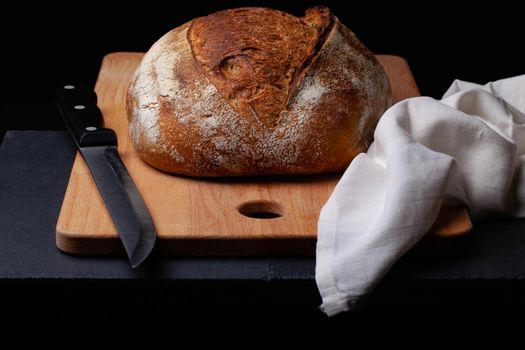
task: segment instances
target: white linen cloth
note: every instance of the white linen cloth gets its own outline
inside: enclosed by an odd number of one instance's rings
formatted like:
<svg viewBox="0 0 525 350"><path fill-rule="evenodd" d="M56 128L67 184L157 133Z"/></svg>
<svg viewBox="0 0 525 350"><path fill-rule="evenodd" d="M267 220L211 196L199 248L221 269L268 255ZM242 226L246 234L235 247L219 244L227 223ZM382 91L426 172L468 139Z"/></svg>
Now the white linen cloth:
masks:
<svg viewBox="0 0 525 350"><path fill-rule="evenodd" d="M472 218L505 214L525 217L525 75L489 83L484 86L456 80L440 101L427 97L416 97L399 102L384 113L375 130L374 141L367 152L357 156L346 171L321 212L318 225L316 280L323 302L321 309L328 315L355 308L400 257L425 235L435 220L443 201L467 204Z"/></svg>

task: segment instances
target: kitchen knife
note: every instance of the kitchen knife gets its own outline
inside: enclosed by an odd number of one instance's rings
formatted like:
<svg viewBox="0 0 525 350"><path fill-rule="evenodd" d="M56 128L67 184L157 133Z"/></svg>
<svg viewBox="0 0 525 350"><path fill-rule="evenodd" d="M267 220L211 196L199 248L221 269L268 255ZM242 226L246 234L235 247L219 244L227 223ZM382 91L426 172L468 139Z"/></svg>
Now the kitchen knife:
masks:
<svg viewBox="0 0 525 350"><path fill-rule="evenodd" d="M156 232L152 218L143 200L119 155L117 149L117 138L115 132L111 129L102 127L103 120L101 112L97 105L97 94L92 90L80 85L66 85L58 89L56 96L56 102L63 117L76 143L78 148L86 163L108 210L122 242L132 267L137 267L144 261L153 249L156 239Z"/></svg>

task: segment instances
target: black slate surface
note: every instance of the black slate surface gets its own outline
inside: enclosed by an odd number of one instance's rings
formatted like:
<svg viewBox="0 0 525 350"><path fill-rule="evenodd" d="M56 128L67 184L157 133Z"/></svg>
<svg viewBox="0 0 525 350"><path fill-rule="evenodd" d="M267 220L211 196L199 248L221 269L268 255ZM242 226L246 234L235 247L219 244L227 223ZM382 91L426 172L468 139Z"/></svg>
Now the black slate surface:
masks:
<svg viewBox="0 0 525 350"><path fill-rule="evenodd" d="M50 305L64 298L74 299L83 298L111 303L113 308L117 299L124 310L130 299L139 300L149 308L152 304L165 306L176 301L176 305L189 305L196 300L209 300L203 305L238 305L241 309L258 304L259 311L270 312L267 305L297 305L290 310L307 311L318 317L319 298L314 281L315 262L313 258L170 258L155 256L148 263L134 271L124 257L80 257L63 254L55 247L55 228L75 153L74 147L66 131L9 131L0 149L0 287L13 298L22 296L27 305L26 293L33 293L35 286L46 292L40 294L48 301L37 305ZM505 219L475 224L475 229L469 239L461 243L463 247L453 254L425 256L420 254L408 256L400 261L377 288L369 304L370 310L387 308L397 305L443 304L450 305L487 305L487 300L499 300L493 305L524 306L525 284L525 220ZM84 302L86 310L94 304ZM127 298L121 298L125 289Z"/></svg>
<svg viewBox="0 0 525 350"><path fill-rule="evenodd" d="M136 278L185 279L254 279L265 280L285 278L302 279L312 279L314 264L312 259L282 259L282 264L266 259L179 259L153 258L150 262L135 270L131 269L126 259L121 257L80 257L63 254L55 247L55 228L75 153L74 146L67 132L47 131L10 131L6 135L0 151L0 278L52 278L132 279Z"/></svg>

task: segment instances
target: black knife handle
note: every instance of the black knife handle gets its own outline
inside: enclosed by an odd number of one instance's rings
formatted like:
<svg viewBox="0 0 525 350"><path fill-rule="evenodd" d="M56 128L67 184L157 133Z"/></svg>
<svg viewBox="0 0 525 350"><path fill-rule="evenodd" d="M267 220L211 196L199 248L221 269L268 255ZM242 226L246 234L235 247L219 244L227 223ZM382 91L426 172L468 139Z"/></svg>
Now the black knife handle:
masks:
<svg viewBox="0 0 525 350"><path fill-rule="evenodd" d="M81 85L70 84L62 86L57 90L56 101L62 116L75 140L79 147L106 146L117 146L117 138L115 133L112 129L104 128L102 114L97 105L97 98L96 94L93 90Z"/></svg>

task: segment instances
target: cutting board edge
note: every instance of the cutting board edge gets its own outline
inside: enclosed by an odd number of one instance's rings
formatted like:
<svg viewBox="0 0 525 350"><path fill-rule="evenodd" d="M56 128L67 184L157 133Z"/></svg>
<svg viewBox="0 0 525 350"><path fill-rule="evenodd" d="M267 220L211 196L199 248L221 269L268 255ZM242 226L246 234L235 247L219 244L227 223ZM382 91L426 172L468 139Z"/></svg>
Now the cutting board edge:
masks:
<svg viewBox="0 0 525 350"><path fill-rule="evenodd" d="M312 238L293 239L275 238L253 240L243 239L187 239L174 238L157 241L154 255L163 255L187 257L194 256L214 256L223 257L230 256L234 257L251 256L267 256L270 251L272 256L279 256L310 257L315 255L316 239ZM125 252L118 237L107 237L103 239L74 235L60 234L57 230L56 242L57 248L64 253L79 256L125 256Z"/></svg>

